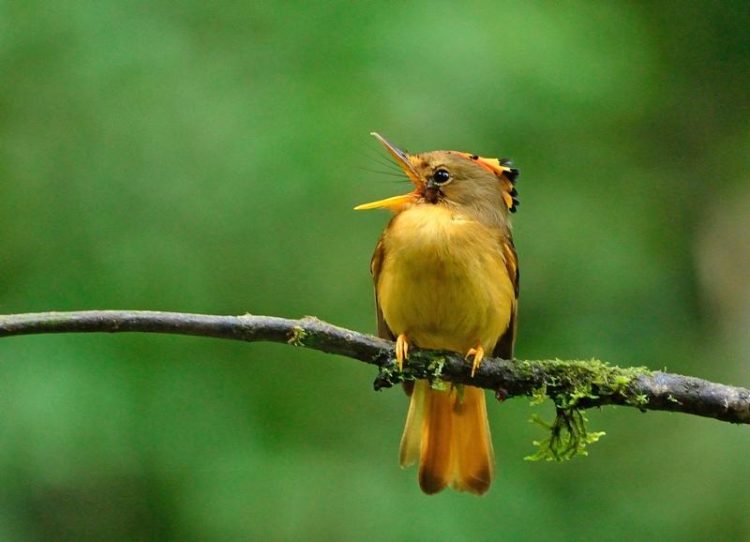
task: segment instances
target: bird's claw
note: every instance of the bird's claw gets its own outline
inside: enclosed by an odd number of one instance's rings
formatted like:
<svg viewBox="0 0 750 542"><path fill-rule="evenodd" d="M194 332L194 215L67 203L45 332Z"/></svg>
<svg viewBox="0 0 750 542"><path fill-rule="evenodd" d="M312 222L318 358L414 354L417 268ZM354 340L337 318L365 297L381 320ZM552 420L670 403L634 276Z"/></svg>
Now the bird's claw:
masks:
<svg viewBox="0 0 750 542"><path fill-rule="evenodd" d="M480 365L485 353L483 347L478 344L476 348L472 348L466 353L465 359L469 359L469 357L473 356L473 359L471 373L471 377L474 377L475 373L477 369Z"/></svg>
<svg viewBox="0 0 750 542"><path fill-rule="evenodd" d="M405 360L408 356L409 344L407 338L405 334L400 334L396 340L396 361L399 371L403 371L403 364Z"/></svg>

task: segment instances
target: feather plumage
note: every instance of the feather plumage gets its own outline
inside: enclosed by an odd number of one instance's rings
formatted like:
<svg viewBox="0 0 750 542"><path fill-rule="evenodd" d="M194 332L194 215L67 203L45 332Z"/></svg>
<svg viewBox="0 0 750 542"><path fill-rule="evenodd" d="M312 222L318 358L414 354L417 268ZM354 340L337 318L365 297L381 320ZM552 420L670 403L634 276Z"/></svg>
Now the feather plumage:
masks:
<svg viewBox="0 0 750 542"><path fill-rule="evenodd" d="M509 162L450 151L408 155L380 138L417 187L413 194L399 198L390 198L361 208L387 207L395 213L376 246L371 265L374 283L379 336L393 340L398 337L422 348L450 350L465 354L476 347L505 359L512 358L515 335L518 288L518 264L508 219L518 203L514 186L517 174ZM426 380L406 387L411 398L400 449L400 462L403 467L419 462L419 486L429 495L447 487L480 495L489 489L494 473L494 457L488 423L484 390L475 387L449 385L447 389L432 389ZM438 185L432 176L439 169L446 170L450 184Z"/></svg>

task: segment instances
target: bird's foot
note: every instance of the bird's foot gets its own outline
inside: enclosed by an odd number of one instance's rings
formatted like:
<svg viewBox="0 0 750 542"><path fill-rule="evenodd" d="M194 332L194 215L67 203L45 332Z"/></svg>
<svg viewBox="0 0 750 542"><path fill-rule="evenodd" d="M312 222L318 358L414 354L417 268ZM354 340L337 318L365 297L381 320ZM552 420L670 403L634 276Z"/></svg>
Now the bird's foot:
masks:
<svg viewBox="0 0 750 542"><path fill-rule="evenodd" d="M405 334L399 334L396 340L396 360L399 371L403 371L403 364L405 360L408 356L409 345L408 340Z"/></svg>
<svg viewBox="0 0 750 542"><path fill-rule="evenodd" d="M476 370L480 365L485 353L483 348L481 345L477 345L475 348L471 348L466 354L465 359L469 359L469 357L473 356L472 368L471 373L471 377L474 377Z"/></svg>

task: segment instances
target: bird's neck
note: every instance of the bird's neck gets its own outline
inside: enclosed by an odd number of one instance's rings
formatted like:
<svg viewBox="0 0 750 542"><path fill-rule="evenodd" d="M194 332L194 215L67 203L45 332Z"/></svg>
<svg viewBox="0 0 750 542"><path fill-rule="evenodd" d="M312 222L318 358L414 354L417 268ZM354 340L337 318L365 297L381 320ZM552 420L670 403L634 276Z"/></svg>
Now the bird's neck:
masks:
<svg viewBox="0 0 750 542"><path fill-rule="evenodd" d="M424 203L410 206L394 217L389 237L402 247L409 247L418 251L444 250L456 251L457 246L467 243L466 235L470 237L480 231L497 231L497 239L510 232L508 221L502 213L486 208L465 205L435 204Z"/></svg>
<svg viewBox="0 0 750 542"><path fill-rule="evenodd" d="M451 212L453 216L461 217L465 220L476 222L494 230L511 233L511 225L507 211L503 208L488 201L475 199L474 201L467 203L458 203L450 201L442 202L438 205L443 206Z"/></svg>

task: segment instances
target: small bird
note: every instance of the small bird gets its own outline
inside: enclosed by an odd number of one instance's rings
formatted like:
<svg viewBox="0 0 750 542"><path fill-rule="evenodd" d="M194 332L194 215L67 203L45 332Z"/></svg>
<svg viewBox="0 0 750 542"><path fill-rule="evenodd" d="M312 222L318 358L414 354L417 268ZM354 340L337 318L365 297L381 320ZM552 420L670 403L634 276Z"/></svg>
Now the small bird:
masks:
<svg viewBox="0 0 750 542"><path fill-rule="evenodd" d="M410 345L422 348L455 351L471 361L472 377L486 354L505 359L512 359L515 338L519 275L509 216L519 205L514 185L519 172L507 161L454 151L436 151L409 155L376 133L371 133L387 150L413 184L415 189L407 194L357 206L357 210L384 208L394 213L377 244L371 261L379 336L396 341L396 361L400 370L407 359ZM434 494L449 486L455 490L483 494L489 489L494 475L494 457L488 423L484 390L472 386L452 385L446 390L433 389L425 379L405 384L410 403L400 447L400 463L404 468L418 462L420 487L426 494Z"/></svg>

